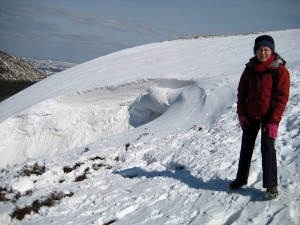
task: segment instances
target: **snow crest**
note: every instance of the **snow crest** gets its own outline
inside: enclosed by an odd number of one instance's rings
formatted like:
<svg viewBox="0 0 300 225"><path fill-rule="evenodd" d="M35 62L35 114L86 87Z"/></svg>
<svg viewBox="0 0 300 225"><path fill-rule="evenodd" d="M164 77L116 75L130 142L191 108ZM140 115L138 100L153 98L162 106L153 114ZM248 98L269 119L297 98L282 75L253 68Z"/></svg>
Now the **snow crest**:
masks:
<svg viewBox="0 0 300 225"><path fill-rule="evenodd" d="M137 127L145 124L157 118L167 111L172 104L178 99L178 97L186 87L196 83L191 81L169 80L158 80L156 82L159 86L149 88L142 93L129 108L129 124L134 127Z"/></svg>

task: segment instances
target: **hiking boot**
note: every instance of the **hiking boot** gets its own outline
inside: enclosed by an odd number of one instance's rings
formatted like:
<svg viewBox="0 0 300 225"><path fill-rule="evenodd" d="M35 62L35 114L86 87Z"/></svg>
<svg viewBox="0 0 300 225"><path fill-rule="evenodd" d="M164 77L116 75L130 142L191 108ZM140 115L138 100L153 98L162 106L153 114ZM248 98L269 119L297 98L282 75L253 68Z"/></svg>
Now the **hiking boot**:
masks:
<svg viewBox="0 0 300 225"><path fill-rule="evenodd" d="M239 183L235 180L233 181L229 184L230 189L235 190L237 190L245 186L245 184L241 184Z"/></svg>
<svg viewBox="0 0 300 225"><path fill-rule="evenodd" d="M266 201L267 200L271 200L277 198L278 194L278 189L277 187L273 187L271 188L267 188L265 196Z"/></svg>

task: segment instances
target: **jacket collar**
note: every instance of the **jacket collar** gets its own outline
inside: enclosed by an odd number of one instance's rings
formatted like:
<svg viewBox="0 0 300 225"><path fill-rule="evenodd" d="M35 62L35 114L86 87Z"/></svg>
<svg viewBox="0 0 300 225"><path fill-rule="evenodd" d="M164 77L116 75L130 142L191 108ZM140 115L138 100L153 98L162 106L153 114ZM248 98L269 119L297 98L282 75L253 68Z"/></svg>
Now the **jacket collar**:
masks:
<svg viewBox="0 0 300 225"><path fill-rule="evenodd" d="M286 65L286 61L277 53L274 53L274 61L266 68L269 69L276 69L278 68L280 64ZM250 67L254 68L257 63L257 59L256 57L252 57L246 65L246 67Z"/></svg>

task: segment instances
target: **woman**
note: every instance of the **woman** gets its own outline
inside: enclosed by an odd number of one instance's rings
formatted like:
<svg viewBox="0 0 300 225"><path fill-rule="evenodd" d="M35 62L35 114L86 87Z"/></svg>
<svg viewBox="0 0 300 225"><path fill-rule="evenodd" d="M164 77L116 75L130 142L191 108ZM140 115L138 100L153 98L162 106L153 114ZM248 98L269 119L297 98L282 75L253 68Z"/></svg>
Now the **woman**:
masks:
<svg viewBox="0 0 300 225"><path fill-rule="evenodd" d="M263 187L266 188L266 199L270 200L276 198L278 194L276 151L274 145L275 140L277 136L278 127L289 97L290 80L288 71L285 67L286 62L275 52L275 47L273 37L266 35L262 35L255 39L254 53L255 57L251 58L244 71L240 79L238 90L237 112L240 124L243 131L239 163L236 178L229 186L233 190L237 190L247 184L252 156L256 138L261 128L261 149L262 159L263 181Z"/></svg>

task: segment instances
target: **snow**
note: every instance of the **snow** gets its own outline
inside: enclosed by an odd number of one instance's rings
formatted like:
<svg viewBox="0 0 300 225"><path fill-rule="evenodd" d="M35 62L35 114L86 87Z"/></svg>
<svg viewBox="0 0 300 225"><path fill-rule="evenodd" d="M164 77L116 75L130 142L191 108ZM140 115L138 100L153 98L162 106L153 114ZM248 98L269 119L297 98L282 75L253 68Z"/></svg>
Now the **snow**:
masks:
<svg viewBox="0 0 300 225"><path fill-rule="evenodd" d="M241 133L236 114L236 88L245 64L253 54L252 49L254 40L259 34L240 35L168 41L141 46L114 53L71 68L51 76L0 103L0 143L1 191L10 200L0 202L0 224L131 224L201 224L208 225L231 224L300 224L299 186L300 110L299 102L300 76L300 29L283 31L265 32L275 39L277 50L286 61L291 77L291 87L290 100L281 123L276 143L280 194L278 200L264 201L259 136L255 147L247 189L232 193L228 189L229 181L235 178L239 156ZM38 200L42 202L53 193L60 193L64 196L51 207L42 206L36 214L32 211L21 220L10 216L16 209L31 205ZM24 168L31 168L35 165L45 166L46 170L40 174L24 175Z"/></svg>

